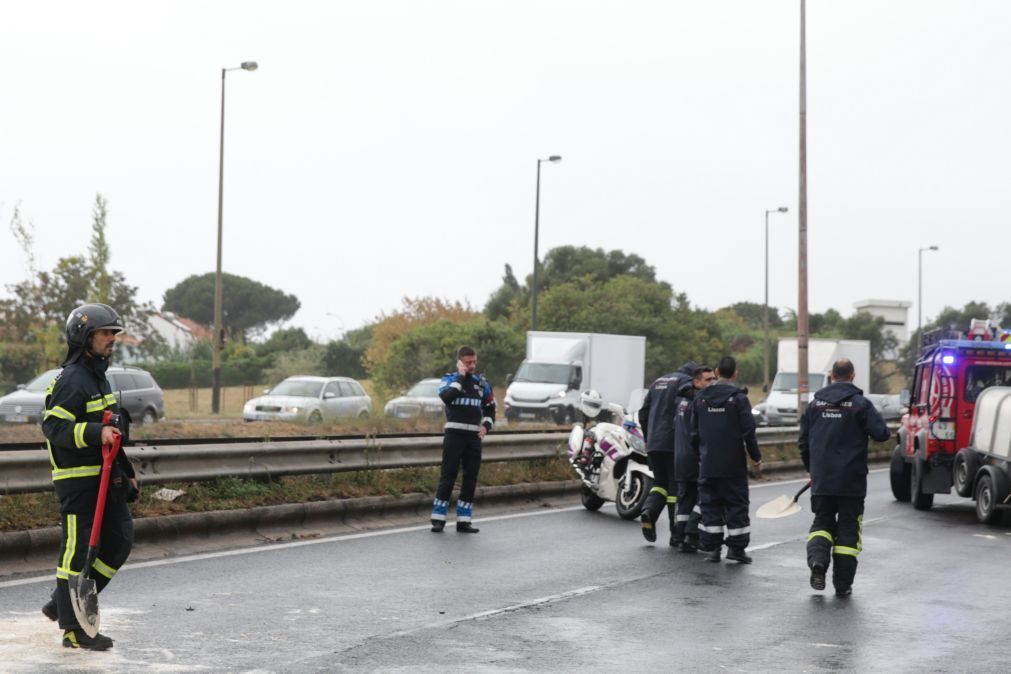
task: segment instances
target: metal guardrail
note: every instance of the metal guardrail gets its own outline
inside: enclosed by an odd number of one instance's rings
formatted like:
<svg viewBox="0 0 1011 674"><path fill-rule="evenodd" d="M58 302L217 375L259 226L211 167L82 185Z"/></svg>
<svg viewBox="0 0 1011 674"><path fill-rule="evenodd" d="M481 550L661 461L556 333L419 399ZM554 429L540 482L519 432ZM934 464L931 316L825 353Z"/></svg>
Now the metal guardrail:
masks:
<svg viewBox="0 0 1011 674"><path fill-rule="evenodd" d="M440 465L442 453L442 435L406 437L365 436L353 438L304 439L203 444L152 444L129 447L126 452L134 466L139 481L144 485L210 480L220 477L266 478L290 475L327 473ZM516 461L547 458L562 455L569 432L555 431L491 434L483 440L482 459L486 462ZM52 491L51 466L45 449L0 451L0 493L13 494ZM796 442L798 429L794 427L758 429L759 444L766 445Z"/></svg>

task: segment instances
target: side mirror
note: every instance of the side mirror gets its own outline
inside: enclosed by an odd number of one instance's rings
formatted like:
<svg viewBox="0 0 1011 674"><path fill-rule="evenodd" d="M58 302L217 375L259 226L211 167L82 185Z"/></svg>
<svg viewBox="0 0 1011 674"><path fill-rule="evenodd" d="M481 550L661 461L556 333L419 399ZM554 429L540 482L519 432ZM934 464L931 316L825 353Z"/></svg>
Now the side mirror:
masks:
<svg viewBox="0 0 1011 674"><path fill-rule="evenodd" d="M581 377L577 375L578 376L573 376L570 380L568 388L572 390L579 390L581 385L581 381L582 381Z"/></svg>
<svg viewBox="0 0 1011 674"><path fill-rule="evenodd" d="M910 391L907 389L903 389L899 395L900 404L907 407L909 406L911 399Z"/></svg>
<svg viewBox="0 0 1011 674"><path fill-rule="evenodd" d="M399 395L401 396L405 396L407 395L407 391L405 390L400 390Z"/></svg>
<svg viewBox="0 0 1011 674"><path fill-rule="evenodd" d="M25 390L26 386L25 384L19 384L16 386L16 390Z"/></svg>
<svg viewBox="0 0 1011 674"><path fill-rule="evenodd" d="M332 399L337 397L338 396L334 393L329 391L324 393L323 398L323 399L327 400Z"/></svg>
<svg viewBox="0 0 1011 674"><path fill-rule="evenodd" d="M514 374L510 373L506 375L505 380L507 385L512 383L513 379L513 375Z"/></svg>
<svg viewBox="0 0 1011 674"><path fill-rule="evenodd" d="M267 388L263 389L263 394L266 395L270 393L270 388Z"/></svg>

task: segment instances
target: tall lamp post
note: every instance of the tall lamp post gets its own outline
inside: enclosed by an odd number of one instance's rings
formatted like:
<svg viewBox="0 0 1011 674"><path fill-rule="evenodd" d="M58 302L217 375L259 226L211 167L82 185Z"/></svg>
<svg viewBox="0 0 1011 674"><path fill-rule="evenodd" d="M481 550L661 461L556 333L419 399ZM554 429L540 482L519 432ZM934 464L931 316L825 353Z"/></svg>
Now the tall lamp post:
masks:
<svg viewBox="0 0 1011 674"><path fill-rule="evenodd" d="M922 247L918 249L918 299L917 303L918 309L918 326L917 330L921 340L922 340L922 253L925 251L936 251L940 248L936 245L932 245L928 247Z"/></svg>
<svg viewBox="0 0 1011 674"><path fill-rule="evenodd" d="M537 304L538 282L539 254L538 246L539 244L539 208L540 186L541 164L545 161L556 163L562 160L561 156L553 155L545 159L537 159L537 172L536 191L535 214L534 256L533 271L532 294L531 331L537 330Z"/></svg>
<svg viewBox="0 0 1011 674"><path fill-rule="evenodd" d="M809 333L807 259L808 249L807 241L808 229L807 196L806 85L806 0L800 0L800 62L799 85L799 183L798 206L798 297L797 320L798 354L798 400L797 411L799 420L806 411L809 391Z"/></svg>
<svg viewBox="0 0 1011 674"><path fill-rule="evenodd" d="M765 210L765 288L763 321L764 333L764 358L763 381L763 391L767 392L769 388L770 344L769 327L769 213L787 213L789 208L782 206L775 209Z"/></svg>
<svg viewBox="0 0 1011 674"><path fill-rule="evenodd" d="M214 305L214 322L212 358L212 414L220 413L221 355L224 340L222 314L222 235L223 213L223 171L224 149L225 111L225 78L228 71L243 69L252 72L258 68L258 64L254 61L248 61L235 68L222 68L220 137L219 160L219 184L217 230L217 252Z"/></svg>

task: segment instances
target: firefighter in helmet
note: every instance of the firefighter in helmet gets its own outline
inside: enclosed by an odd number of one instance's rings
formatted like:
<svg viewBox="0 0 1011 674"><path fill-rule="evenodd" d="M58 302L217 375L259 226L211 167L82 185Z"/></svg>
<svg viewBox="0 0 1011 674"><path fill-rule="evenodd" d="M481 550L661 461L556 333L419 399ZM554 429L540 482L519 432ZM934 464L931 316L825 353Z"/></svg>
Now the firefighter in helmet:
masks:
<svg viewBox="0 0 1011 674"><path fill-rule="evenodd" d="M110 411L118 418L119 407L105 374L114 348L115 336L125 328L119 314L107 304L89 303L75 308L67 318L65 331L68 347L62 370L48 388L42 426L47 442L55 490L60 503L62 538L57 565L57 587L51 599L41 610L47 617L59 623L65 647L104 651L113 645L113 641L102 633L90 638L81 628L72 608L68 578L86 572L95 582L100 593L127 559L134 540L133 520L126 502L136 500L139 492L133 468L123 452L119 452L113 465L101 534L98 557L90 570L81 568L86 558L97 501L102 462L101 446L111 444L123 433L119 427L103 424L104 412Z"/></svg>

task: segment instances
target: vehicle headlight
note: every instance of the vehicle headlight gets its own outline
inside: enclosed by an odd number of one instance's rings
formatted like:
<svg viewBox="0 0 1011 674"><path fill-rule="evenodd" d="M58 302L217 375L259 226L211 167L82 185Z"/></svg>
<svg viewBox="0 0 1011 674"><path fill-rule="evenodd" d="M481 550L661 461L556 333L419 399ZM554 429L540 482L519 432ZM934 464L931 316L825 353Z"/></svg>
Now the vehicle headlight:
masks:
<svg viewBox="0 0 1011 674"><path fill-rule="evenodd" d="M248 402L244 405L243 410L245 412L251 412L255 411L255 406L252 402Z"/></svg>
<svg viewBox="0 0 1011 674"><path fill-rule="evenodd" d="M566 397L566 391L561 391L556 394L557 397L562 398Z"/></svg>
<svg viewBox="0 0 1011 674"><path fill-rule="evenodd" d="M296 414L300 411L300 408L296 407L285 407L283 411Z"/></svg>
<svg viewBox="0 0 1011 674"><path fill-rule="evenodd" d="M392 403L387 403L384 408L384 413L388 415L392 414L393 408L393 407Z"/></svg>

